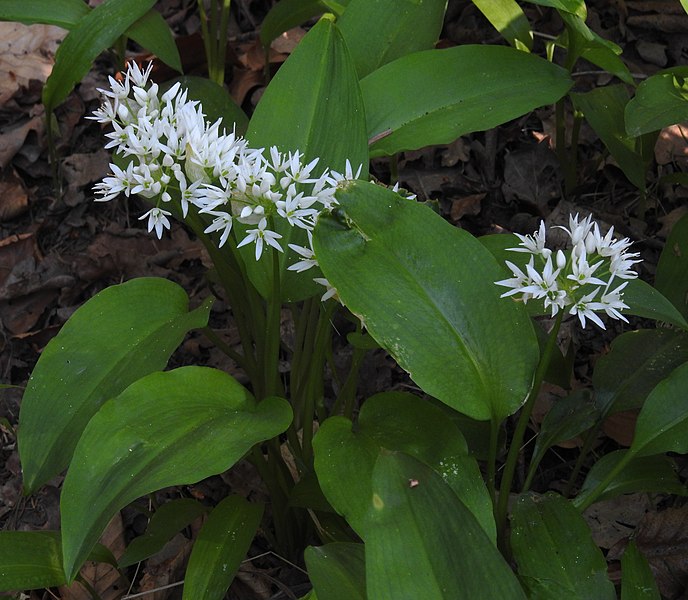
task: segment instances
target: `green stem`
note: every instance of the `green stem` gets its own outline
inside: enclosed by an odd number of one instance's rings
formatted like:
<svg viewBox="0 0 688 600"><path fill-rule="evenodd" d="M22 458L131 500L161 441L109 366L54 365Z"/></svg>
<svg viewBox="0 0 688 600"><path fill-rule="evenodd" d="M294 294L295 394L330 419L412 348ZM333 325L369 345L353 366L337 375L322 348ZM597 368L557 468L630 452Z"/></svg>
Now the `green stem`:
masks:
<svg viewBox="0 0 688 600"><path fill-rule="evenodd" d="M629 450L619 462L595 488L591 492L573 499L572 503L582 512L593 503L594 503L601 494L606 490L608 486L635 456L635 452Z"/></svg>
<svg viewBox="0 0 688 600"><path fill-rule="evenodd" d="M268 300L268 305L263 362L264 373L265 377L262 397L278 394L279 384L279 353L281 337L281 303L280 265L278 252L274 249L270 249L272 260L272 275L270 296Z"/></svg>
<svg viewBox="0 0 688 600"><path fill-rule="evenodd" d="M246 370L244 357L234 350L228 345L209 327L204 327L201 331L214 345L235 362L243 369Z"/></svg>
<svg viewBox="0 0 688 600"><path fill-rule="evenodd" d="M489 491L493 506L495 506L496 496L496 464L500 422L496 418L491 419L490 437L488 459L488 463L487 486Z"/></svg>
<svg viewBox="0 0 688 600"><path fill-rule="evenodd" d="M501 482L499 494L495 511L495 518L500 548L505 552L508 545L507 538L507 510L509 496L512 486L517 463L526 430L543 380L553 354L563 315L561 310L557 316L554 326L551 331L545 347L534 375L533 385L521 411L510 445Z"/></svg>
<svg viewBox="0 0 688 600"><path fill-rule="evenodd" d="M220 18L219 31L217 59L216 74L217 79L215 81L220 85L224 85L225 69L227 38L231 0L222 0L221 14Z"/></svg>
<svg viewBox="0 0 688 600"><path fill-rule="evenodd" d="M594 443L597 438L598 432L604 418L600 418L596 424L588 431L582 447L571 474L563 491L563 496L568 498L581 470L585 460L592 449Z"/></svg>
<svg viewBox="0 0 688 600"><path fill-rule="evenodd" d="M198 0L199 15L201 26L201 34L203 41L209 75L211 74L211 65L213 61L213 52L211 46L211 40L208 28L208 19L204 4L204 0Z"/></svg>

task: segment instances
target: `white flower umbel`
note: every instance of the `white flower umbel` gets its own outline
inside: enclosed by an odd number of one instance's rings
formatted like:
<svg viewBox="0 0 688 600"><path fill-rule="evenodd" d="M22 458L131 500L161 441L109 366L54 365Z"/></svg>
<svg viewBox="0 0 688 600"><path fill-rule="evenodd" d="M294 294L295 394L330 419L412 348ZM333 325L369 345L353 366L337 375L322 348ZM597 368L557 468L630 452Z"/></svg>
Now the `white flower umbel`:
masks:
<svg viewBox="0 0 688 600"><path fill-rule="evenodd" d="M300 150L282 153L276 147L252 149L243 138L223 130L221 122L208 123L199 103L187 99L187 92L177 83L159 97L157 84L150 82L151 65L144 69L131 62L120 79L109 78L110 89L101 89L103 104L90 118L112 127L106 146L129 162L124 168L111 164L111 174L94 187L96 201L111 201L121 193L126 195L139 194L155 205L140 218L148 220L148 229L160 237L170 226L169 216L173 214L186 219L192 209L204 222L204 233L217 236L218 247L230 242L240 246L254 243L256 260L261 259L266 245L283 252L278 240L285 226L299 228L311 233L319 212L336 204L335 193L339 184L358 177L348 160L343 174L326 168L319 173L314 173L320 162L318 158L307 161ZM298 271L317 265L312 249L302 248ZM242 239L235 223L257 227L244 230Z"/></svg>
<svg viewBox="0 0 688 600"><path fill-rule="evenodd" d="M613 227L605 236L601 234L598 224L592 221L592 215L580 220L577 214L569 218L569 227L561 227L569 236L571 248L569 252L557 251L553 258L552 251L546 247L546 230L543 221L532 235L517 235L521 243L510 251L532 254L524 269L509 261L505 263L514 276L494 283L511 289L503 293L502 297L516 296L525 303L531 300L542 300L545 310L551 310L552 318L560 311L566 310L578 318L584 328L588 319L604 329L604 323L597 314L603 312L610 318L628 321L620 312L628 307L621 298L628 281L614 287L615 278L629 280L638 277L632 266L638 263L639 254L628 252L632 242L627 237L617 241L613 236Z"/></svg>

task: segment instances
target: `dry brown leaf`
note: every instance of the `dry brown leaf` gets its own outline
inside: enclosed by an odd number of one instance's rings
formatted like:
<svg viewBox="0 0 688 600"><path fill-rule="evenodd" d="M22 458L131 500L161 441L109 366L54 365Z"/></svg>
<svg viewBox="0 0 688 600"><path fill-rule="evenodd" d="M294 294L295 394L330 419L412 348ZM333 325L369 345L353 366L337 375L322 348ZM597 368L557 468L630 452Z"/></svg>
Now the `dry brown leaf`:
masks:
<svg viewBox="0 0 688 600"><path fill-rule="evenodd" d="M665 239L668 238L674 225L688 212L688 206L679 206L679 207L671 211L666 215L658 218L658 221L662 223L661 229L657 232L657 236Z"/></svg>
<svg viewBox="0 0 688 600"><path fill-rule="evenodd" d="M522 149L516 150L506 155L505 160L503 192L507 200L521 200L541 209L545 208L551 199L561 196L559 163L555 154L545 142Z"/></svg>
<svg viewBox="0 0 688 600"><path fill-rule="evenodd" d="M485 197L487 193L480 193L463 197L452 201L452 204L450 210L450 217L453 222L457 222L466 215L478 215L481 209L482 201Z"/></svg>
<svg viewBox="0 0 688 600"><path fill-rule="evenodd" d="M603 430L605 434L620 445L628 447L632 444L634 435L635 427L638 415L638 410L632 411L625 411L614 413L606 419L603 424Z"/></svg>
<svg viewBox="0 0 688 600"><path fill-rule="evenodd" d="M66 31L58 27L38 24L29 26L13 22L0 22L0 106L9 100L21 87L27 87L31 80L45 81L51 72L54 61L54 54L60 42L66 35Z"/></svg>
<svg viewBox="0 0 688 600"><path fill-rule="evenodd" d="M28 209L28 196L22 180L13 169L0 175L0 222L5 222L21 215Z"/></svg>
<svg viewBox="0 0 688 600"><path fill-rule="evenodd" d="M637 493L635 494L628 494L597 502L587 509L583 515L591 530L592 536L596 545L606 549L611 548L621 540L629 536L648 510L653 508L647 493Z"/></svg>
<svg viewBox="0 0 688 600"><path fill-rule="evenodd" d="M283 33L274 40L272 42L270 47L278 53L283 54L291 54L302 39L305 36L306 32L302 27L295 27Z"/></svg>
<svg viewBox="0 0 688 600"><path fill-rule="evenodd" d="M22 148L29 133L33 130L40 138L43 134L44 128L43 112L38 110L38 114L25 121L15 125L3 131L0 135L0 168L4 169Z"/></svg>
<svg viewBox="0 0 688 600"><path fill-rule="evenodd" d="M22 261L32 259L39 260L40 254L33 233L23 233L21 234L15 234L0 240L0 288L4 287L5 283L16 264Z"/></svg>
<svg viewBox="0 0 688 600"><path fill-rule="evenodd" d="M635 531L634 538L638 548L647 559L653 572L662 596L674 600L682 597L688 587L688 507L684 506L680 508L670 508L660 512L648 512L643 518ZM618 548L612 548L609 558L617 558L621 553L621 543Z"/></svg>
<svg viewBox="0 0 688 600"><path fill-rule="evenodd" d="M659 165L663 165L674 162L679 165L682 170L688 170L688 124L676 124L669 127L662 129L655 145L655 159Z"/></svg>
<svg viewBox="0 0 688 600"><path fill-rule="evenodd" d="M184 570L194 542L187 539L181 534L177 534L160 552L146 561L144 569L144 574L139 585L138 592L151 592L146 596L146 600L164 600L168 597L169 589L161 589L183 580Z"/></svg>

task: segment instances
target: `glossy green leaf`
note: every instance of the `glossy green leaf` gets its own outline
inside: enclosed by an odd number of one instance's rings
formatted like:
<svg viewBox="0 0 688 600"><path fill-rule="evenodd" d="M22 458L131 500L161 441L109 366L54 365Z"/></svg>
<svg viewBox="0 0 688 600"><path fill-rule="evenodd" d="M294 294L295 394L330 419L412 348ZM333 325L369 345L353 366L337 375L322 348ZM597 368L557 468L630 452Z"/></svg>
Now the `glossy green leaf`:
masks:
<svg viewBox="0 0 688 600"><path fill-rule="evenodd" d="M173 79L161 86L160 92L163 93L178 81L182 88L188 90L188 99L198 101L202 104L204 113L207 121L213 123L221 118L223 128L230 132L234 129L238 135L244 135L248 126L248 118L242 109L236 103L225 88L206 78L194 76L184 76Z"/></svg>
<svg viewBox="0 0 688 600"><path fill-rule="evenodd" d="M628 93L624 85L613 85L594 89L586 93L574 93L570 95L575 108L583 113L587 121L606 146L610 153L629 180L640 189L645 189L645 176L646 166L641 155L636 149L636 141L626 133L624 118L624 111L629 98Z"/></svg>
<svg viewBox="0 0 688 600"><path fill-rule="evenodd" d="M318 173L328 168L344 173L347 158L355 169L362 164L361 177L368 178L368 156L364 109L355 69L339 30L331 20L324 18L305 36L268 86L251 119L247 137L254 148L267 148L274 145L284 152L300 150L306 162L319 157L320 161L315 169ZM285 252L279 254L281 273L281 297L286 300L296 301L322 292L322 287L311 280L316 274L311 270L300 273L286 270L287 266L302 258L287 247L289 243L307 246L306 234L304 230L278 222L276 229L283 237L279 240ZM264 297L270 295L273 269L271 251L259 262L255 261L253 247L240 249L251 280Z"/></svg>
<svg viewBox="0 0 688 600"><path fill-rule="evenodd" d="M61 562L60 537L41 532L33 531L0 531L0 591L27 590L62 585L66 582Z"/></svg>
<svg viewBox="0 0 688 600"><path fill-rule="evenodd" d="M652 75L638 85L635 95L626 106L625 115L626 129L629 136L637 136L659 130L665 127L688 120L688 89L685 78L688 78L688 67L676 67Z"/></svg>
<svg viewBox="0 0 688 600"><path fill-rule="evenodd" d="M655 387L647 398L637 420L634 440L630 450L636 456L647 456L667 452L688 453L688 395L686 391L688 387L688 362L678 367Z"/></svg>
<svg viewBox="0 0 688 600"><path fill-rule="evenodd" d="M615 338L608 353L600 357L594 366L593 381L597 402L604 414L640 408L648 395L658 383L668 376L675 368L688 361L688 332L665 329L629 331Z"/></svg>
<svg viewBox="0 0 688 600"><path fill-rule="evenodd" d="M206 326L211 303L188 312L188 296L178 284L159 278L140 278L104 290L89 300L73 314L58 334L45 348L33 372L22 401L20 412L18 441L26 492L30 493L67 467L78 440L87 423L105 401L118 394L132 382L147 374L164 368L169 357L189 330Z"/></svg>
<svg viewBox="0 0 688 600"><path fill-rule="evenodd" d="M222 600L250 546L262 518L263 505L251 503L239 496L229 496L220 502L213 510L203 526L193 547L184 579L183 600Z"/></svg>
<svg viewBox="0 0 688 600"><path fill-rule="evenodd" d="M183 69L178 49L171 31L165 20L158 11L151 9L126 30L125 34L153 54L159 59L181 74Z"/></svg>
<svg viewBox="0 0 688 600"><path fill-rule="evenodd" d="M376 462L373 473L369 518L366 523L365 540L367 596L378 600L422 599L427 600L473 600L477 598L526 599L522 589L508 565L471 513L438 474L419 461L407 455L382 452Z"/></svg>
<svg viewBox="0 0 688 600"><path fill-rule="evenodd" d="M473 2L483 14L504 38L513 46L520 49L532 49L533 37L527 17L519 5L513 0L473 0Z"/></svg>
<svg viewBox="0 0 688 600"><path fill-rule="evenodd" d="M44 530L42 531L0 531L0 592L12 590L25 590L64 585L66 581L62 565L61 532ZM110 550L98 543L87 558L92 561L106 563L116 567L117 563Z"/></svg>
<svg viewBox="0 0 688 600"><path fill-rule="evenodd" d="M621 591L621 600L661 600L655 579L647 560L638 549L634 540L630 540L625 549L621 561L622 574Z"/></svg>
<svg viewBox="0 0 688 600"><path fill-rule="evenodd" d="M189 498L181 498L166 503L159 507L152 516L144 534L134 539L127 547L118 562L118 567L122 569L151 557L162 549L176 534L189 525L195 520L207 512L205 507L195 499Z"/></svg>
<svg viewBox="0 0 688 600"><path fill-rule="evenodd" d="M688 318L688 214L682 217L673 227L657 265L655 284L656 289L672 302L684 317Z"/></svg>
<svg viewBox="0 0 688 600"><path fill-rule="evenodd" d="M309 577L320 600L366 600L365 555L363 544L347 543L332 543L319 547L309 546L305 552L305 560L308 571Z"/></svg>
<svg viewBox="0 0 688 600"><path fill-rule="evenodd" d="M603 492L595 500L602 500L633 492L659 492L684 496L688 495L688 490L681 482L678 476L674 462L668 457L664 455L636 457L624 466L623 470L610 481ZM594 464L588 473L579 494L576 499L578 503L595 489L620 462L627 454L629 450L618 450L604 456Z"/></svg>
<svg viewBox="0 0 688 600"><path fill-rule="evenodd" d="M78 21L63 41L56 52L54 68L43 89L42 98L47 113L51 113L68 95L76 83L82 79L90 69L98 55L113 44L133 23L146 14L156 0L108 0L95 8L87 15Z"/></svg>
<svg viewBox="0 0 688 600"><path fill-rule="evenodd" d="M521 304L500 299L498 286L493 283L501 278L502 271L490 253L471 235L450 225L429 208L372 183L354 182L336 195L341 205L334 214L320 217L314 236L315 250L326 278L336 287L344 304L363 320L369 333L389 352L425 392L472 418L501 420L519 408L529 390L539 351L531 323Z"/></svg>
<svg viewBox="0 0 688 600"><path fill-rule="evenodd" d="M87 426L76 448L62 491L61 507L65 572L71 580L112 516L134 499L165 487L190 484L228 469L255 444L283 432L292 420L291 410L286 400L270 397L257 404L247 390L224 372L204 367L185 367L168 372L153 373L135 382L115 398L104 404Z"/></svg>
<svg viewBox="0 0 688 600"><path fill-rule="evenodd" d="M594 543L588 526L578 510L566 499L556 494L550 493L543 496L528 494L521 495L514 506L511 519L511 546L514 558L518 566L518 575L524 580L532 598L579 600L616 600L614 587L607 577L607 567L605 559L600 550Z"/></svg>
<svg viewBox="0 0 688 600"><path fill-rule="evenodd" d="M565 35L560 37L557 43L562 43L567 49L567 62L573 65L580 57L598 66L619 78L623 82L630 85L634 84L633 77L625 64L620 57L622 50L618 45L602 37L590 29L585 23L585 14L574 14L568 11L560 11L559 13L566 27Z"/></svg>
<svg viewBox="0 0 688 600"><path fill-rule="evenodd" d="M395 392L376 394L363 404L355 432L351 431L351 422L342 418L329 418L323 424L315 439L315 467L322 490L334 508L345 517L354 530L363 536L371 492L373 468L379 454L385 451L399 451L414 457L436 471L473 514L491 540L496 541L496 533L491 503L476 461L468 452L468 448L461 432L453 421L447 418L443 409L411 394Z"/></svg>
<svg viewBox="0 0 688 600"><path fill-rule="evenodd" d="M363 78L380 67L407 54L433 48L438 39L443 23L447 0L377 0L373 3L369 0L351 0L347 8L338 21L340 29L353 58L359 77Z"/></svg>
<svg viewBox="0 0 688 600"><path fill-rule="evenodd" d="M548 449L557 444L576 437L591 428L597 421L600 415L600 410L596 405L590 393L586 390L577 390L566 397L556 400L542 421L531 459L531 465L538 464Z"/></svg>
<svg viewBox="0 0 688 600"><path fill-rule="evenodd" d="M448 49L419 52L405 56L380 68L361 80L369 138L380 138L371 145L371 156L392 155L403 150L416 149L427 145L448 143L467 133L486 130L523 115L538 107L556 102L570 89L572 81L565 70L536 56L509 47L495 46L464 45Z"/></svg>
<svg viewBox="0 0 688 600"><path fill-rule="evenodd" d="M576 14L584 20L587 14L587 10L583 0L528 0L529 3L553 8L567 13Z"/></svg>
<svg viewBox="0 0 688 600"><path fill-rule="evenodd" d="M3 0L0 4L0 20L21 22L28 25L38 23L54 25L70 30L79 20L90 12L89 6L82 0L52 0L48 3L44 0Z"/></svg>
<svg viewBox="0 0 688 600"><path fill-rule="evenodd" d="M684 317L669 299L664 296L656 289L647 283L639 279L630 280L628 285L623 291L623 300L630 307L625 312L630 314L652 319L671 324L684 329L688 329L688 323Z"/></svg>
<svg viewBox="0 0 688 600"><path fill-rule="evenodd" d="M281 0L273 5L265 17L261 25L260 34L260 40L264 47L268 47L272 41L284 32L303 23L311 18L321 14L326 10L320 0Z"/></svg>

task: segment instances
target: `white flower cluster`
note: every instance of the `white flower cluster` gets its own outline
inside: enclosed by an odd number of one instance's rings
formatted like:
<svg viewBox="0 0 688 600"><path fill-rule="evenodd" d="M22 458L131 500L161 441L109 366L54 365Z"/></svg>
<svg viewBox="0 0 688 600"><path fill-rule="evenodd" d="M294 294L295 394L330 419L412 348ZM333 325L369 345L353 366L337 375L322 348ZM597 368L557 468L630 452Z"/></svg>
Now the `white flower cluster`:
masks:
<svg viewBox="0 0 688 600"><path fill-rule="evenodd" d="M530 253L531 257L523 270L509 261L505 262L515 277L495 282L499 285L511 288L502 297L520 294L524 303L531 299L543 300L545 309L551 309L553 316L565 308L572 315L576 315L584 328L588 319L604 329L604 324L596 312L603 312L615 319L628 320L619 312L629 307L622 301L623 291L629 281L613 286L615 279L628 280L636 278L638 274L631 268L641 260L635 260L640 254L627 252L632 243L628 238L617 240L614 236L613 226L604 237L590 215L581 221L577 215L569 217L569 227L556 226L568 234L572 247L569 254L557 249L556 255L546 247L546 231L542 221L538 230L531 235L516 234L521 241L519 247L508 249L515 252Z"/></svg>
<svg viewBox="0 0 688 600"><path fill-rule="evenodd" d="M110 163L112 174L95 186L96 200L108 201L123 193L127 196L138 193L156 204L139 219L148 219L148 229L161 237L164 229L169 229L171 212L163 207L175 202L185 218L192 204L200 215L207 215L206 234L219 234L219 247L228 242L234 221L256 227L247 229L243 238L237 242L237 247L255 243L255 259L259 260L266 246L283 251L275 225L279 219L309 232L308 240L319 212L336 204L334 194L340 182L357 178L348 162L344 175L327 169L316 176L312 175L319 159L304 164L300 151L284 154L271 147L266 158L263 149L250 149L245 139L220 130L220 121L208 123L198 102L187 100L187 93L177 83L159 98L157 84L149 82L151 64L144 71L131 62L121 82L110 77L111 90L99 90L103 95L103 104L90 118L113 127L106 148L114 148L116 153L131 159L125 169ZM289 268L301 271L317 264L312 248L289 245L304 258Z"/></svg>

